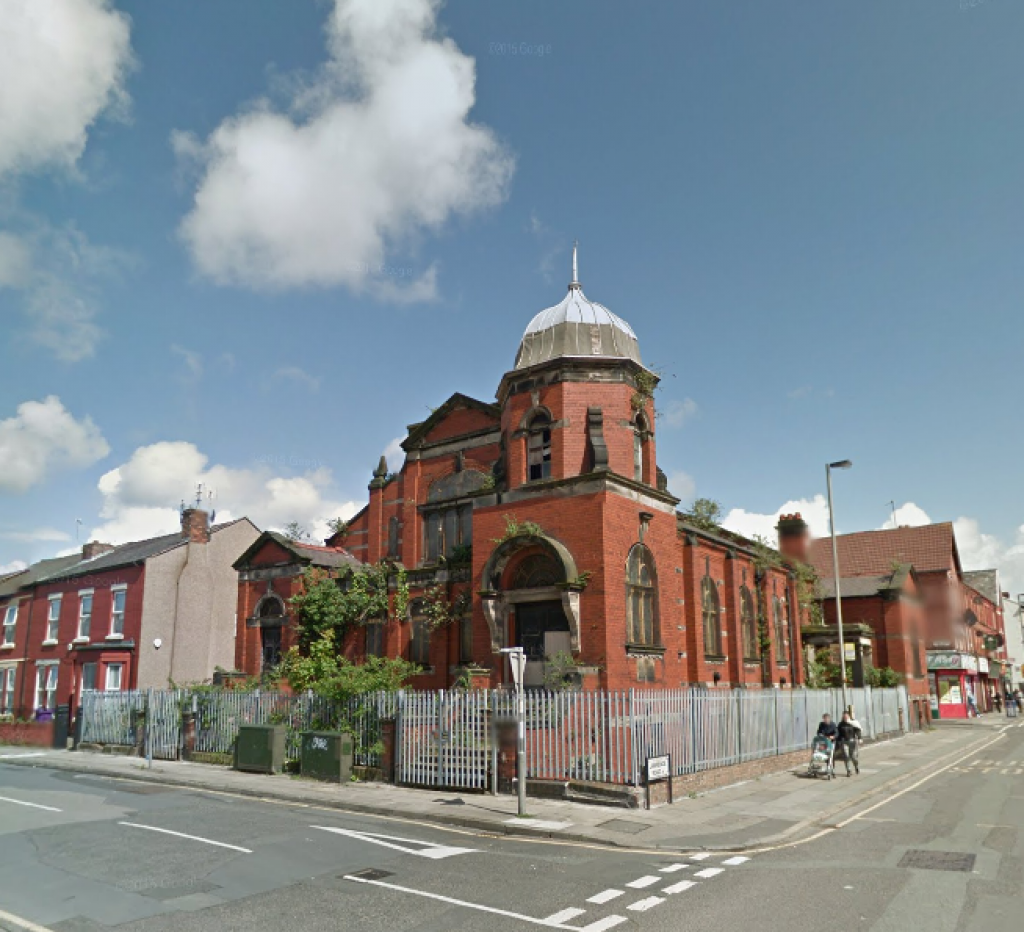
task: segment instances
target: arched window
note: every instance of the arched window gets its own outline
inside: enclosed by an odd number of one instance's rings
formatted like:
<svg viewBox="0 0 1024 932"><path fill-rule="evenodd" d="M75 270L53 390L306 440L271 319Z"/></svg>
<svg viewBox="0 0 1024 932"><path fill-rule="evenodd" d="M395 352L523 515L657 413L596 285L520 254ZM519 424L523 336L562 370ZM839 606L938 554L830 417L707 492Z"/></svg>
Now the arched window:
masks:
<svg viewBox="0 0 1024 932"><path fill-rule="evenodd" d="M257 615L260 620L283 619L286 613L283 602L277 595L264 597L258 608Z"/></svg>
<svg viewBox="0 0 1024 932"><path fill-rule="evenodd" d="M649 549L641 544L635 544L629 553L626 570L627 620L627 640L631 645L654 646L659 643L657 608L656 574L653 557Z"/></svg>
<svg viewBox="0 0 1024 932"><path fill-rule="evenodd" d="M430 668L431 627L430 623L424 613L424 607L421 600L416 600L410 607L410 631L408 661L422 667Z"/></svg>
<svg viewBox="0 0 1024 932"><path fill-rule="evenodd" d="M773 600L773 618L775 630L776 658L776 663L788 663L789 657L789 646L784 613L781 599L777 595Z"/></svg>
<svg viewBox="0 0 1024 932"><path fill-rule="evenodd" d="M546 553L534 553L524 558L514 571L509 588L514 589L521 589L553 586L560 582L564 582L564 571L557 561Z"/></svg>
<svg viewBox="0 0 1024 932"><path fill-rule="evenodd" d="M740 588L740 609L743 656L745 660L756 661L758 657L758 653L755 606L753 596L749 588L745 585Z"/></svg>
<svg viewBox="0 0 1024 932"><path fill-rule="evenodd" d="M634 425L634 479L639 482L644 481L644 445L647 438L648 428L646 419L642 413L637 413Z"/></svg>
<svg viewBox="0 0 1024 932"><path fill-rule="evenodd" d="M722 644L719 611L719 598L716 585L709 576L705 576L702 582L702 609L704 644L704 651L706 656L718 657L722 656Z"/></svg>
<svg viewBox="0 0 1024 932"><path fill-rule="evenodd" d="M528 477L530 481L549 478L551 474L551 419L546 413L539 413L532 419L528 431Z"/></svg>

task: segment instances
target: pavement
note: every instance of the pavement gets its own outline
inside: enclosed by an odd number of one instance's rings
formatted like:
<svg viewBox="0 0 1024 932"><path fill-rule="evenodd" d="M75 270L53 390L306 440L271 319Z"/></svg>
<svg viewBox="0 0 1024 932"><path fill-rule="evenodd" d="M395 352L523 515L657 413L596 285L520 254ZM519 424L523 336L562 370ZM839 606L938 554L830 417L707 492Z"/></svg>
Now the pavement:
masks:
<svg viewBox="0 0 1024 932"><path fill-rule="evenodd" d="M1024 728L1024 723L993 714L965 722L939 722L933 730L861 747L861 774L846 778L841 763L834 781L806 777L806 765L724 788L686 797L649 811L529 798L527 818L518 817L516 797L417 789L373 783L327 784L289 775L244 774L220 766L177 761L154 761L151 768L139 759L91 752L0 747L0 764L86 774L336 810L351 814L373 815L495 834L554 839L626 849L673 852L694 851L739 852L806 838L881 800L899 794L925 775L956 766L960 759L995 742L1006 729Z"/></svg>

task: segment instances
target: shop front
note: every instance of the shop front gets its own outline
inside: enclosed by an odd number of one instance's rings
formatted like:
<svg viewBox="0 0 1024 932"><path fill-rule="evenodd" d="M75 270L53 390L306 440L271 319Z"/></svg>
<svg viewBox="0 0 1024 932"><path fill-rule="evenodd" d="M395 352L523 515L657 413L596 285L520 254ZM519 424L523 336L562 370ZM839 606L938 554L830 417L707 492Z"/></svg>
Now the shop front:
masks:
<svg viewBox="0 0 1024 932"><path fill-rule="evenodd" d="M964 719L968 717L968 693L978 696L978 660L971 655L945 651L928 651L927 662L930 686L932 717L936 719Z"/></svg>

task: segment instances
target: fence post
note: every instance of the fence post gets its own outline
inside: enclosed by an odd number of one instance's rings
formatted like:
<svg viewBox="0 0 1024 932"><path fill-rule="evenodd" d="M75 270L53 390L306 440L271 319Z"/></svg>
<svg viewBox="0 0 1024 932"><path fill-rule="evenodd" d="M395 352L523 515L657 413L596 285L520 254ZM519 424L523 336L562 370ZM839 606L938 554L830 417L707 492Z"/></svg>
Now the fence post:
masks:
<svg viewBox="0 0 1024 932"><path fill-rule="evenodd" d="M743 711L742 704L742 693L739 689L735 690L736 722L737 720L736 733L737 763L741 763L743 759L742 732Z"/></svg>
<svg viewBox="0 0 1024 932"><path fill-rule="evenodd" d="M634 689L630 688L628 695L629 707L630 739L632 778L634 786L639 786L639 778L638 757L636 724L634 710Z"/></svg>
<svg viewBox="0 0 1024 932"><path fill-rule="evenodd" d="M779 730L779 723L780 717L779 710L780 696L781 690L775 689L774 691L774 724L775 746L775 756L779 756L781 744Z"/></svg>

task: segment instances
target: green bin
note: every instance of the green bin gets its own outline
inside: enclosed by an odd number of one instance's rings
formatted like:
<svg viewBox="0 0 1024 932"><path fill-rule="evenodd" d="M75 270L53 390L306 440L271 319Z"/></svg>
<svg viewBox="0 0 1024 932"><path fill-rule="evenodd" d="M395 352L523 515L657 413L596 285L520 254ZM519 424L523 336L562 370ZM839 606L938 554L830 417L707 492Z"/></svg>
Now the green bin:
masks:
<svg viewBox="0 0 1024 932"><path fill-rule="evenodd" d="M351 733L312 731L301 733L300 758L300 771L303 776L325 781L345 783L351 779L353 760L353 739Z"/></svg>
<svg viewBox="0 0 1024 932"><path fill-rule="evenodd" d="M284 725L244 725L240 727L235 746L234 759L234 770L263 773L279 773L283 771L285 759L286 729Z"/></svg>

